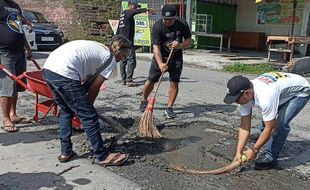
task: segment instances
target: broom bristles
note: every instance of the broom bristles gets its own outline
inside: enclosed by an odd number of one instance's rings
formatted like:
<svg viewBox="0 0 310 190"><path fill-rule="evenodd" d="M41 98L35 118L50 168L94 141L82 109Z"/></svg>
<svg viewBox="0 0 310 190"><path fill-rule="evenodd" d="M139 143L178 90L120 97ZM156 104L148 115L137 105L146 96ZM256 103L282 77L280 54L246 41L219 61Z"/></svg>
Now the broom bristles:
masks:
<svg viewBox="0 0 310 190"><path fill-rule="evenodd" d="M154 101L150 101L150 103L147 108L144 112L139 122L138 131L138 135L143 138L160 139L162 136L157 128L155 124L153 113L153 108L152 110L154 103L155 103L155 99ZM149 108L150 108L152 109L148 109ZM152 104L153 102L153 105Z"/></svg>

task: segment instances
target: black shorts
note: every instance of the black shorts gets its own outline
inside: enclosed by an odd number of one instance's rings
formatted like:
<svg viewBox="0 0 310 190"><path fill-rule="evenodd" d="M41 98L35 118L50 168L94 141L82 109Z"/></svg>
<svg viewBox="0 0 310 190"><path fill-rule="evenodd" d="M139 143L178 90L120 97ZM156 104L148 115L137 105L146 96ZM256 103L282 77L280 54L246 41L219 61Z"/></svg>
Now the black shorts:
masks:
<svg viewBox="0 0 310 190"><path fill-rule="evenodd" d="M180 77L182 72L183 66L183 60L181 59L173 59L172 61L171 59L170 65L168 69L169 77L171 82L180 82ZM158 82L159 79L161 74L161 71L154 57L152 60L152 62L149 71L149 75L148 79L149 81L154 83Z"/></svg>

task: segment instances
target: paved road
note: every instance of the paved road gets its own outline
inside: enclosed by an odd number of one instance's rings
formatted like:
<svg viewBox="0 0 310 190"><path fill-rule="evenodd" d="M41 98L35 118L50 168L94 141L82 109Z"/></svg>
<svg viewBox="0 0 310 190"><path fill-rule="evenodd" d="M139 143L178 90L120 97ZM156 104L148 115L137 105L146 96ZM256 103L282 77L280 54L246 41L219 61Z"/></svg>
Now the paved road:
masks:
<svg viewBox="0 0 310 190"><path fill-rule="evenodd" d="M136 182L119 176L107 169L99 167L90 163L88 159L82 157L66 164L59 164L57 160L57 156L59 152L59 147L57 125L57 118L50 116L40 122L29 126L21 126L21 132L14 134L7 134L1 131L0 134L0 189L119 189L142 189ZM178 112L178 118L172 121L164 119L163 112L167 101L168 87L167 77L161 85L157 99L155 113L156 123L167 125L200 120L203 121L210 121L223 126L234 126L238 127L238 114L236 105L224 105L223 100L226 90L226 81L234 75L226 73L198 68L185 66L181 81L179 95L175 105L176 112ZM100 94L95 104L99 113L122 118L135 118L142 115L137 111L139 104L140 95L149 67L149 62L141 60L139 60L135 75L137 82L142 85L135 87L125 87L118 83L118 77L110 79L106 84L108 88ZM289 138L292 141L298 141L303 142L309 145L310 129L309 121L310 119L310 105L308 104L305 108L295 119L292 123L292 131ZM283 166L287 166L309 176L310 172L309 168L310 150L306 150L298 154L284 158ZM34 97L31 93L27 92L20 95L18 112L29 117L33 116ZM46 56L46 52L37 52L35 54L42 65ZM257 124L260 118L259 111L255 109L253 125ZM107 139L113 133L104 133ZM295 147L287 147L292 150ZM247 76L253 78L256 76ZM65 172L58 176L61 172Z"/></svg>

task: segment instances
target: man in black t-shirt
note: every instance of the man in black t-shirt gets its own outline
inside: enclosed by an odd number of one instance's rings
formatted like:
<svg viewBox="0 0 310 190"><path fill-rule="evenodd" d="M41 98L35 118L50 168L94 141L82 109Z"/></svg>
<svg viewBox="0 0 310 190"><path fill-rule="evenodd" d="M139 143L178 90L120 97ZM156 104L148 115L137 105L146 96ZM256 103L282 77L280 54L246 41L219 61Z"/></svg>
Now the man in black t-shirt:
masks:
<svg viewBox="0 0 310 190"><path fill-rule="evenodd" d="M18 4L12 0L0 0L0 63L9 71L13 74L18 75L22 74L26 69L25 48L29 59L32 55L30 47L27 41L22 27L23 21L22 12ZM20 117L16 115L16 107L18 92L26 90L21 87L13 80L2 71L0 69L0 101L3 117L3 124L2 129L7 132L14 132L18 131L14 124L27 122L25 118Z"/></svg>
<svg viewBox="0 0 310 190"><path fill-rule="evenodd" d="M140 107L140 111L143 113L148 103L147 99L149 95L152 91L156 82L158 82L160 76L162 72L169 72L170 81L170 85L168 102L167 107L165 111L166 118L172 118L176 117L176 113L173 111L172 107L174 103L178 93L178 86L183 66L183 54L182 49L189 48L191 45L191 32L189 27L185 20L177 17L177 11L175 6L171 4L165 4L162 9L162 13L163 19L158 20L154 25L152 31L153 59L150 67L148 79L145 84L144 87L142 99ZM171 47L174 51L172 59L168 66L165 62L169 54Z"/></svg>
<svg viewBox="0 0 310 190"><path fill-rule="evenodd" d="M133 78L134 70L136 66L136 58L134 46L135 27L135 23L134 16L141 13L149 11L151 13L153 13L153 9L140 8L141 6L138 2L137 0L129 0L128 3L128 9L124 11L123 12L120 18L118 29L116 34L124 36L125 38L131 41L133 46L127 59L121 62L120 65L120 69L121 77L123 85L125 85L128 83L129 86L135 86L135 81L134 83ZM127 73L126 70L126 66L128 66L127 69Z"/></svg>

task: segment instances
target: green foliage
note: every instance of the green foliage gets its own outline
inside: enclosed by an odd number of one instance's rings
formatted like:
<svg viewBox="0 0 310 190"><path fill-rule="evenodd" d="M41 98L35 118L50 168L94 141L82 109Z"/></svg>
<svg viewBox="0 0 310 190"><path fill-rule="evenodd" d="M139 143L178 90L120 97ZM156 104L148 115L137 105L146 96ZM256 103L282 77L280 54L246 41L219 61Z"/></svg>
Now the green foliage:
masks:
<svg viewBox="0 0 310 190"><path fill-rule="evenodd" d="M107 36L99 36L89 35L83 30L79 30L81 31L77 31L73 33L71 33L67 35L68 41L79 40L88 40L97 41L97 42L105 44L108 40L109 40Z"/></svg>
<svg viewBox="0 0 310 190"><path fill-rule="evenodd" d="M71 7L75 9L75 14L76 22L73 29L69 33L65 34L69 41L81 39L98 41L105 44L112 36L112 31L108 24L108 19L119 19L120 14L121 0L69 0ZM95 34L90 33L90 29L98 29L99 32ZM93 19L89 17L90 13L92 15Z"/></svg>
<svg viewBox="0 0 310 190"><path fill-rule="evenodd" d="M265 63L257 65L253 65L241 63L232 63L234 64L227 65L223 67L223 71L230 72L248 73L251 74L261 74L263 73L278 70L271 65L267 63Z"/></svg>

